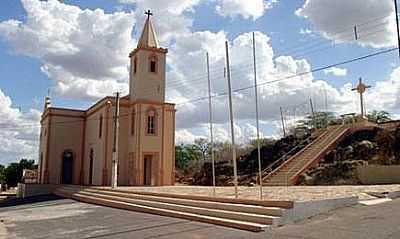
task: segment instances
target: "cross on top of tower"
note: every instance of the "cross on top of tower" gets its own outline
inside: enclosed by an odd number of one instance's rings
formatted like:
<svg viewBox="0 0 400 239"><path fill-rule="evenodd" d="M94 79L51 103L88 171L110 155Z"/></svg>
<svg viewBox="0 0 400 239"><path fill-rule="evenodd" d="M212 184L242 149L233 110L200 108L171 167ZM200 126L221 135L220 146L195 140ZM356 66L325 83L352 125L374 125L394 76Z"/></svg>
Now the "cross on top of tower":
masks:
<svg viewBox="0 0 400 239"><path fill-rule="evenodd" d="M146 13L143 14L147 15L147 18L151 18L149 17L153 15L153 14L150 9L144 12Z"/></svg>

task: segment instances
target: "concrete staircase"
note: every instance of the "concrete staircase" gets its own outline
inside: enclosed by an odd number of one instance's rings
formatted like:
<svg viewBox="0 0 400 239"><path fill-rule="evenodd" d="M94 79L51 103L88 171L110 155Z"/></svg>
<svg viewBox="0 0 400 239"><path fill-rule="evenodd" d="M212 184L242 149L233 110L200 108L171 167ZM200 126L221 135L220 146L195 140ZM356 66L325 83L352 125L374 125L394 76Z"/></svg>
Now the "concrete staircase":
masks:
<svg viewBox="0 0 400 239"><path fill-rule="evenodd" d="M287 160L278 167L263 178L263 185L270 186L280 186L295 185L297 180L300 175L323 158L327 151L334 147L337 143L351 131L351 127L344 125L339 126L334 126L330 127L317 138L312 142Z"/></svg>
<svg viewBox="0 0 400 239"><path fill-rule="evenodd" d="M285 209L293 208L293 202L287 201L264 201L222 198L215 198L199 196L143 192L137 192L122 190L115 190L107 188L72 186L62 186L55 190L55 194L61 196L84 202L134 211L154 214L185 219L252 231L261 231L271 225L277 225Z"/></svg>

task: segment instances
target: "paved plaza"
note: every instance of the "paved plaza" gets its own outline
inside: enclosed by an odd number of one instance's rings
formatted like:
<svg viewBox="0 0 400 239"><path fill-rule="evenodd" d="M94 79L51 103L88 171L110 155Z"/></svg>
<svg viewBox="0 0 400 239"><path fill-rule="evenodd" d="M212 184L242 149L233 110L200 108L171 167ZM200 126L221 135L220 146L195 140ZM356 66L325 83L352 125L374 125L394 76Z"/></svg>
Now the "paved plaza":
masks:
<svg viewBox="0 0 400 239"><path fill-rule="evenodd" d="M60 238L87 239L91 238L118 239L122 238L137 239L161 238L170 239L186 239L190 238L197 239L210 238L228 239L250 238L298 239L335 239L339 238L344 239L348 238L355 239L395 239L400 238L400 199L372 206L365 206L359 205L334 211L296 224L273 228L261 233L255 233L185 220L110 208L82 203L67 199L50 201L16 206L4 208L0 208L0 238L8 239L21 238L37 239L42 238Z"/></svg>
<svg viewBox="0 0 400 239"><path fill-rule="evenodd" d="M389 192L400 191L400 185L381 185L365 186L362 185L358 186L288 186L290 187L266 186L263 187L263 196L264 200L280 200L301 201L305 201L327 199L347 197L354 196L358 196L360 200L364 200L373 198L366 193L369 192ZM137 191L154 192L158 192L176 194L193 195L212 196L212 187L194 186L165 186L163 187L120 187L121 190ZM239 198L252 199L259 199L259 189L258 185L253 187L239 187ZM234 187L216 187L216 193L217 197L227 197L234 198Z"/></svg>

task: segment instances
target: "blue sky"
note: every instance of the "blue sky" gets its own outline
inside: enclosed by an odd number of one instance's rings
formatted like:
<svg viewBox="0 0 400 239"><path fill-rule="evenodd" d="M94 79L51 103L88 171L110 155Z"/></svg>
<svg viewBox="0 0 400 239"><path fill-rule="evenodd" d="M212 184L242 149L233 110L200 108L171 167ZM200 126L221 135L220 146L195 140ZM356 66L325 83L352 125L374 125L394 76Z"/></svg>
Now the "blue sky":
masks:
<svg viewBox="0 0 400 239"><path fill-rule="evenodd" d="M393 6L392 0L379 2L372 0L337 1L297 0L255 0L251 1L235 0L173 0L169 1L153 0L93 0L89 1L67 0L62 3L52 0L47 1L31 0L1 0L0 7L0 110L6 120L0 122L2 127L24 124L37 125L44 98L50 88L53 105L63 107L86 108L103 96L112 94L116 90L126 90L128 81L127 69L129 64L128 53L134 48L144 20L143 9L153 9L155 25L162 45L169 48L167 80L167 100L177 103L184 102L206 93L204 55L207 50L212 56L212 67L216 72L213 79L213 93L223 92L226 88L222 79L224 60L223 44L226 39L230 41L232 54L234 87L248 86L252 81L250 32L257 31L257 57L260 70L260 81L276 80L306 71L391 48L396 47ZM278 105L289 108L313 97L321 110L324 106L323 95L327 92L329 100L329 110L339 113L358 111L357 96L348 90L361 77L374 88L366 95L368 108L388 111L396 117L399 113L399 60L396 51L332 69L294 78L278 84L261 86L263 135L277 136L281 133L278 124ZM207 102L178 106L177 125L177 141L188 142L197 137L207 137ZM6 149L0 149L0 156L8 160L19 156L35 157L37 144L37 127L30 130L20 129L5 133L2 137L8 139ZM254 119L250 109L252 92L242 92L237 95L236 118L242 141L254 137ZM226 97L215 101L217 132L221 140L227 139ZM360 40L354 41L353 25L358 25ZM298 117L307 112L297 109ZM20 145L28 145L21 152Z"/></svg>

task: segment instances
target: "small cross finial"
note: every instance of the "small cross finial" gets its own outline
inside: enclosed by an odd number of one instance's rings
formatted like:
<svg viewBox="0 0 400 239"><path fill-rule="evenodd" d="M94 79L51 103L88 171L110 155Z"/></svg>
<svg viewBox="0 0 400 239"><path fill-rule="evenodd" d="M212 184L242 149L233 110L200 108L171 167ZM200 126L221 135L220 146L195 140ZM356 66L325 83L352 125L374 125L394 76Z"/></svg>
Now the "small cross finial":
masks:
<svg viewBox="0 0 400 239"><path fill-rule="evenodd" d="M145 15L147 15L147 18L151 18L149 17L151 16L154 14L150 11L152 10L147 10L146 12L145 10Z"/></svg>

